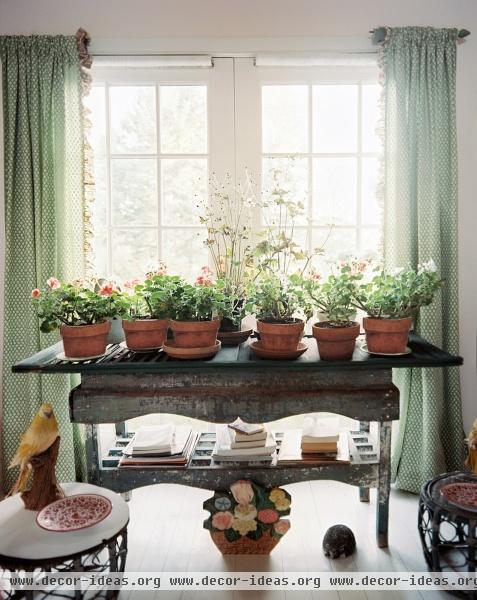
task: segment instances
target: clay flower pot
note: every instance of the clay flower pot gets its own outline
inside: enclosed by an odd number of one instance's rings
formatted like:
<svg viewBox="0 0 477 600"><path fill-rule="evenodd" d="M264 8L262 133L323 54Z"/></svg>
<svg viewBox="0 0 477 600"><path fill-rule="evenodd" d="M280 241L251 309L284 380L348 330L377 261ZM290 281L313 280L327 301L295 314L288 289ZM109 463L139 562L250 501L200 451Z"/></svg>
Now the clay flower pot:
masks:
<svg viewBox="0 0 477 600"><path fill-rule="evenodd" d="M412 318L408 317L399 319L380 319L365 317L363 320L363 326L366 333L367 348L369 352L388 354L394 354L405 353L408 341L408 335L412 325Z"/></svg>
<svg viewBox="0 0 477 600"><path fill-rule="evenodd" d="M100 356L106 352L107 338L111 326L108 320L100 323L89 325L72 326L64 325L60 326L60 332L63 342L65 356L69 358L83 358Z"/></svg>
<svg viewBox="0 0 477 600"><path fill-rule="evenodd" d="M321 360L348 360L352 357L355 345L355 341L360 331L360 327L358 323L352 321L351 325L342 327L331 327L327 321L317 323L312 326L313 335L317 342L319 352Z"/></svg>
<svg viewBox="0 0 477 600"><path fill-rule="evenodd" d="M264 349L273 350L279 350L292 351L297 350L300 340L303 334L305 324L303 320L295 319L294 322L287 323L283 323L271 321L257 320L257 329L260 335L261 344Z"/></svg>
<svg viewBox="0 0 477 600"><path fill-rule="evenodd" d="M213 347L216 343L218 328L219 330L220 320L200 321L180 321L170 320L170 327L173 333L174 342L176 347L191 348Z"/></svg>
<svg viewBox="0 0 477 600"><path fill-rule="evenodd" d="M124 319L122 323L125 334L126 344L129 349L135 351L142 351L154 349L158 349L162 347L166 338L169 322L167 319L140 319L131 321Z"/></svg>

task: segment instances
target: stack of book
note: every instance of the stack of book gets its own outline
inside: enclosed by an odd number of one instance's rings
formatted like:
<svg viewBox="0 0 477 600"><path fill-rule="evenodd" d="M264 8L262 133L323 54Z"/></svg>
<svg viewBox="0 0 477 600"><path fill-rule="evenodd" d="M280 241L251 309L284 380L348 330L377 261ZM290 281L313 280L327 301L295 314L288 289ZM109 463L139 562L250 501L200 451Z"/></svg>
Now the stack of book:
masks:
<svg viewBox="0 0 477 600"><path fill-rule="evenodd" d="M135 434L123 451L123 455L119 463L119 467L183 467L187 466L197 440L197 435L190 426L175 426L171 424L154 426L142 426Z"/></svg>
<svg viewBox="0 0 477 600"><path fill-rule="evenodd" d="M278 455L277 465L321 464L333 462L339 464L349 464L350 460L349 454L348 435L346 431L338 431L338 419L329 419L322 421L316 421L306 417L303 430L297 429L285 431Z"/></svg>
<svg viewBox="0 0 477 600"><path fill-rule="evenodd" d="M339 430L339 424L338 419L326 419L321 420L310 417L306 417L304 421L303 430L301 440L301 449L303 454L319 454L331 458L335 458L338 452Z"/></svg>
<svg viewBox="0 0 477 600"><path fill-rule="evenodd" d="M212 455L215 463L228 463L233 462L246 463L250 465L262 465L272 463L276 457L276 451L277 445L273 433L266 428L263 424L250 424L244 422L239 418L229 425L219 425L216 429L216 443Z"/></svg>

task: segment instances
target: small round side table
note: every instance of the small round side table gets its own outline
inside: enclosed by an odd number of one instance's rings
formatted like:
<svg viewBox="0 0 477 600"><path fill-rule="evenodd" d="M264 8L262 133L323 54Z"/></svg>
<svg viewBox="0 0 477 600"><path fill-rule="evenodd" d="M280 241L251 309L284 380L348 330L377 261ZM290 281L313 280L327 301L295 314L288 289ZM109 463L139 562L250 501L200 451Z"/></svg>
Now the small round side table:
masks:
<svg viewBox="0 0 477 600"><path fill-rule="evenodd" d="M442 489L446 486L452 484L472 484L477 486L477 476L470 473L460 472L455 472L441 475L426 483L422 488L419 501L418 528L426 562L431 571L465 571L475 573L477 565L477 506L459 504L459 500L449 501L442 493ZM457 594L477 599L477 592L458 592Z"/></svg>
<svg viewBox="0 0 477 600"><path fill-rule="evenodd" d="M90 527L70 532L54 532L43 529L36 523L37 512L25 509L19 493L0 502L0 584L2 577L8 582L7 572L14 574L22 571L33 572L74 572L95 571L124 572L127 550L127 527L129 520L129 510L127 504L118 494L107 489L88 484L74 482L61 484L66 496L81 494L99 494L109 499L112 504L112 511L104 520ZM18 598L24 596L28 599L33 598L34 591L1 590L0 598ZM74 590L69 597L65 591L60 592L62 597L83 598L83 590ZM120 590L110 590L104 593L106 598L115 598ZM58 596L58 590L53 590L50 595ZM44 598L48 594L42 592Z"/></svg>

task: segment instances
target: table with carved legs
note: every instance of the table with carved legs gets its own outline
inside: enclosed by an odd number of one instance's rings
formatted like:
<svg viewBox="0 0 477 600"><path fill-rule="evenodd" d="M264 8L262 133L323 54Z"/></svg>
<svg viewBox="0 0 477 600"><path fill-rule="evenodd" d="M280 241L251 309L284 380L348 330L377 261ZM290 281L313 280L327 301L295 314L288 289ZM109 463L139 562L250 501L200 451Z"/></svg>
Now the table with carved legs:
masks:
<svg viewBox="0 0 477 600"><path fill-rule="evenodd" d="M86 425L86 445L89 482L123 493L153 483L174 483L216 490L225 490L237 479L251 479L265 488L318 479L331 479L358 486L360 501L369 502L369 488L377 488L376 515L376 532L378 547L387 547L390 483L391 435L392 421L399 418L399 392L392 382L392 368L452 367L462 364L462 358L447 353L416 336L411 336L410 345L412 352L406 356L394 357L371 356L362 349L360 340L351 361L320 361L314 338L304 338L309 347L307 352L295 361L262 360L252 355L246 342L238 347L225 347L212 359L204 361L173 361L160 352L136 354L119 345L110 347L107 355L100 359L73 363L60 360L61 344L49 348L14 366L16 372L56 373L81 372L81 384L70 393L70 421ZM215 433L202 433L187 468L118 468L121 450L131 437L126 424L129 419L154 413L165 413L185 416L213 423L229 423L238 416L249 422L269 422L291 416L318 412L328 412L346 416L359 422L359 427L349 432L350 464L323 463L318 465L275 466L255 467L215 464L211 457ZM116 423L117 445L104 455L100 447L98 426L104 423Z"/></svg>

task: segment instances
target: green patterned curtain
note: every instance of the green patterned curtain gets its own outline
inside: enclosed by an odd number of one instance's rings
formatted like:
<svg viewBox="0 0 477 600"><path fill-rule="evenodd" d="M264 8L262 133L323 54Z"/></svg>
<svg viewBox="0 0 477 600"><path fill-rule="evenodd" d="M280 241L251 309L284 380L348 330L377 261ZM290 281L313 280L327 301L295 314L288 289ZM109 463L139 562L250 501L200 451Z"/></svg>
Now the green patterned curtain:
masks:
<svg viewBox="0 0 477 600"><path fill-rule="evenodd" d="M76 38L72 36L2 36L0 42L3 82L6 246L3 378L3 450L4 474L21 436L42 402L52 402L60 426L61 444L57 471L60 480L75 480L75 447L80 439L79 432L70 426L68 411L68 395L72 382L69 377L54 375L11 374L12 364L57 341L57 336L40 334L38 320L31 306L30 295L34 287L42 288L49 276L67 279L82 276L84 268L83 187L83 158L82 89L81 68ZM16 474L8 473L3 488L8 488Z"/></svg>
<svg viewBox="0 0 477 600"><path fill-rule="evenodd" d="M422 310L417 325L418 332L433 343L452 353L459 353L458 326L457 155L455 97L457 30L422 27L388 28L382 51L383 62L385 115L384 210L384 252L387 265L393 267L418 264L433 259L445 279L445 287L431 306ZM397 487L417 493L425 481L440 473L462 468L464 450L459 375L457 368L398 370L393 377L401 392L401 422L393 459L393 473Z"/></svg>

